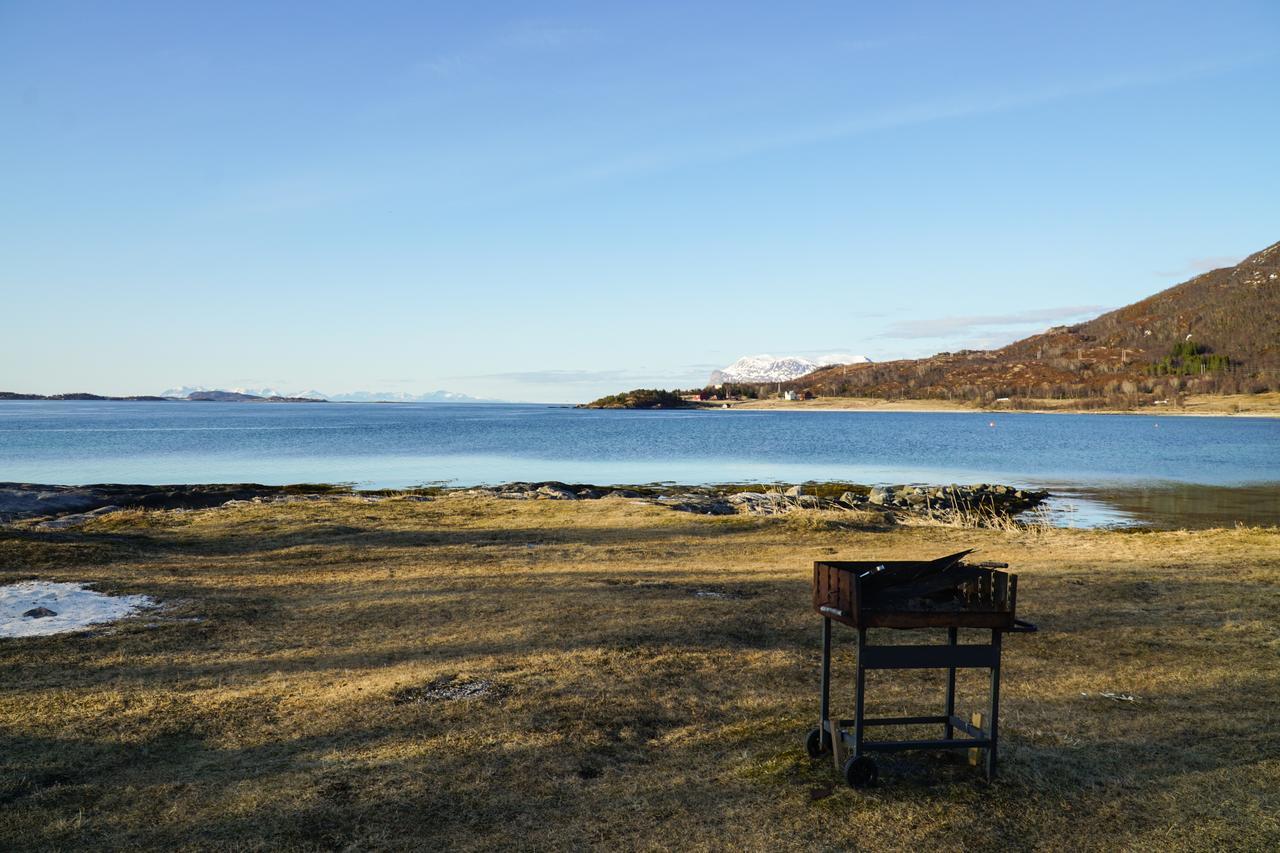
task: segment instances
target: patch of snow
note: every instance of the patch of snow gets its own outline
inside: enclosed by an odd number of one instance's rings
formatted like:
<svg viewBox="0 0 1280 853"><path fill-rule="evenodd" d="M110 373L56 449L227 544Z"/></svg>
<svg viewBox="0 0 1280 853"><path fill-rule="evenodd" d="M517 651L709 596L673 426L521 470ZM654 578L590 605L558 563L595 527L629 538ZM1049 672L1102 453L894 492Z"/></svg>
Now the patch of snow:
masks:
<svg viewBox="0 0 1280 853"><path fill-rule="evenodd" d="M86 584L37 581L24 581L0 587L0 637L20 637L43 636L82 630L92 625L115 621L130 616L143 609L155 606L155 602L146 595L112 596L88 589ZM41 607L57 615L35 617L22 615Z"/></svg>
<svg viewBox="0 0 1280 853"><path fill-rule="evenodd" d="M216 391L244 394L263 397L282 396L301 396L283 393L277 389L268 387L258 388L236 387L211 387L199 385L201 386L184 386L166 389L158 396L183 398L184 399L192 393Z"/></svg>
<svg viewBox="0 0 1280 853"><path fill-rule="evenodd" d="M822 366L856 364L863 364L873 362L870 358L864 355L858 355L846 353L833 353L821 356L815 360L817 365Z"/></svg>

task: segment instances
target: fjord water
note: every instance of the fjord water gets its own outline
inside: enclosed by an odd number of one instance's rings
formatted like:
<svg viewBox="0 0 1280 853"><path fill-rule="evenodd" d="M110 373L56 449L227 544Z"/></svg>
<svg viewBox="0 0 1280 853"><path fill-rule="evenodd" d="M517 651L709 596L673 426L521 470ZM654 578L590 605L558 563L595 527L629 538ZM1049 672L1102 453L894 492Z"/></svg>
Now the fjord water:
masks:
<svg viewBox="0 0 1280 853"><path fill-rule="evenodd" d="M368 488L395 488L442 482L458 485L551 479L602 484L662 482L690 483L840 481L868 483L998 482L1052 490L1079 508L1082 524L1139 519L1163 524L1280 523L1280 419L966 413L682 410L664 411L583 410L541 405L433 404L236 404L232 403L0 401L0 480L49 483L345 482Z"/></svg>

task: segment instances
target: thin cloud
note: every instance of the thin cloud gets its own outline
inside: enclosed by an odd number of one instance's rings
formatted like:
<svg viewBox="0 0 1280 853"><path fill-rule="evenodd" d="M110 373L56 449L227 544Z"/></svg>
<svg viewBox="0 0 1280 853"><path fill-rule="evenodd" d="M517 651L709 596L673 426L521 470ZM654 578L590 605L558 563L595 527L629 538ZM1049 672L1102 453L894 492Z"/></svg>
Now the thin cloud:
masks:
<svg viewBox="0 0 1280 853"><path fill-rule="evenodd" d="M530 49L554 49L582 43L595 38L595 31L585 27L571 27L541 23L525 23L511 29L497 38L495 42L501 46Z"/></svg>
<svg viewBox="0 0 1280 853"><path fill-rule="evenodd" d="M847 345L838 345L826 347L809 349L788 349L787 353L802 356L817 356L856 355L860 353L856 347L852 349ZM862 314L861 317L865 318L874 315Z"/></svg>
<svg viewBox="0 0 1280 853"><path fill-rule="evenodd" d="M415 69L436 76L447 77L504 60L514 55L551 52L593 40L596 36L594 31L586 28L561 26L537 23L525 23L510 28L462 49L442 53L418 64Z"/></svg>
<svg viewBox="0 0 1280 853"><path fill-rule="evenodd" d="M939 41L936 37L917 32L910 32L901 34L870 38L858 38L837 40L832 47L837 51L847 53L861 53L888 50L919 49L923 46Z"/></svg>
<svg viewBox="0 0 1280 853"><path fill-rule="evenodd" d="M707 143L664 148L653 145L560 171L546 169L535 177L505 183L495 194L472 193L470 199L483 205L546 195L643 176L696 167L896 129L1019 110L1071 99L1198 78L1231 71L1271 58L1271 53L1261 51L1222 61L1208 61L1176 70L1162 69L1110 75L1035 90L997 94L982 92L931 100L873 114L841 118L781 132L745 133ZM252 183L213 201L213 208L238 212L246 208L271 213L287 213L345 205L405 189L405 174L400 170L390 175L356 175L337 180L328 173L295 175ZM590 29L538 24L512 26L475 43L425 59L410 69L410 75L453 76L490 64L549 54L600 41L601 33ZM1193 261L1215 262L1226 258L1200 258Z"/></svg>
<svg viewBox="0 0 1280 853"><path fill-rule="evenodd" d="M1216 255L1190 258L1181 268L1170 271L1157 272L1158 276L1164 278L1176 277L1186 275L1197 275L1217 269L1236 265L1243 257L1232 255Z"/></svg>
<svg viewBox="0 0 1280 853"><path fill-rule="evenodd" d="M1029 108L1063 100L1208 76L1256 63L1270 55L1261 53L1236 58L1229 62L1205 63L1175 71L1163 70L1114 75L1037 90L1002 94L982 93L932 100L868 115L849 117L778 133L741 134L707 143L667 148L652 147L619 152L610 157L558 172L548 169L537 176L505 183L494 194L471 194L470 199L483 205L542 196L616 181L694 167L896 129ZM391 175L359 175L337 180L327 173L286 176L242 186L213 202L214 209L284 213L345 205L406 188L404 173L398 171ZM589 29L531 25L509 29L473 45L417 63L413 73L448 76L515 57L551 53L601 39L599 34ZM1215 262L1225 258L1199 258L1192 261Z"/></svg>
<svg viewBox="0 0 1280 853"><path fill-rule="evenodd" d="M957 119L1014 111L1076 98L1193 79L1229 71L1269 58L1269 54L1259 53L1226 61L1200 63L1187 68L1150 70L1109 75L1036 90L1003 94L982 93L924 102L872 115L848 118L786 132L745 136L677 150L628 152L516 188L516 194L530 194L623 179L823 143L878 132Z"/></svg>
<svg viewBox="0 0 1280 853"><path fill-rule="evenodd" d="M473 375L459 378L496 380L536 384L577 384L626 379L627 371L619 370L550 370L520 371Z"/></svg>
<svg viewBox="0 0 1280 853"><path fill-rule="evenodd" d="M388 177L372 178L368 176L335 174L332 170L312 169L289 174L262 177L231 185L214 193L204 205L205 209L219 216L240 216L247 212L268 215L286 215L345 206L371 199L395 188L395 182Z"/></svg>
<svg viewBox="0 0 1280 853"><path fill-rule="evenodd" d="M589 385L602 383L625 384L630 388L639 385L657 385L670 387L674 384L703 382L710 371L722 365L690 365L672 370L654 369L613 369L593 370L571 369L552 369L504 372L451 377L447 379L495 380L525 384L578 385Z"/></svg>
<svg viewBox="0 0 1280 853"><path fill-rule="evenodd" d="M964 335L988 338L990 329L1039 323L1055 323L1101 313L1107 310L1106 306L1082 305L1030 310L1005 314L979 315L964 315L903 321L891 325L877 337L910 339L952 337Z"/></svg>

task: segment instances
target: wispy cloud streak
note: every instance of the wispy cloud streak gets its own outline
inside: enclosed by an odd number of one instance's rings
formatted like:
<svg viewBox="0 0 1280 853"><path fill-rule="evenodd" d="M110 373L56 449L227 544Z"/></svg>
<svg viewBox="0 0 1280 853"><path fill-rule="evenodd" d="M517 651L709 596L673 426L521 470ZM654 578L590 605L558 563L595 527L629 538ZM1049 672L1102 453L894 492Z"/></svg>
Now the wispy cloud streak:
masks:
<svg viewBox="0 0 1280 853"><path fill-rule="evenodd" d="M631 375L629 371L621 370L593 370L547 369L541 370L502 372L473 375L461 378L497 380L536 384L581 384L605 381L620 381Z"/></svg>
<svg viewBox="0 0 1280 853"><path fill-rule="evenodd" d="M587 28L561 26L538 23L525 23L510 28L487 39L459 49L441 53L419 64L416 70L428 72L433 75L448 77L479 67L495 63L516 55L552 52L592 40L596 34Z"/></svg>
<svg viewBox="0 0 1280 853"><path fill-rule="evenodd" d="M1241 256L1229 256L1220 255L1189 258L1183 267L1169 271L1156 272L1158 276L1164 278L1170 278L1182 276L1194 276L1220 268L1233 266L1241 260Z"/></svg>
<svg viewBox="0 0 1280 853"><path fill-rule="evenodd" d="M1030 310L1004 314L968 315L901 321L891 325L878 337L911 339L924 338L939 338L974 334L995 328L1043 323L1056 323L1098 314L1107 310L1106 306L1082 305Z"/></svg>
<svg viewBox="0 0 1280 853"><path fill-rule="evenodd" d="M633 387L656 384L671 388L672 384L695 384L705 381L707 376L717 365L690 365L669 369L656 368L587 370L583 369L550 369L500 372L465 376L445 377L451 379L494 380L527 384L564 385L589 385L608 383Z"/></svg>
<svg viewBox="0 0 1280 853"><path fill-rule="evenodd" d="M1229 62L1208 62L1174 70L1164 69L1116 74L1029 91L1003 94L981 93L924 102L872 115L843 119L786 132L744 136L677 150L635 152L627 153L548 178L539 188L568 187L717 162L918 125L1006 112L1077 98L1198 78L1233 70L1269 58L1269 53L1234 58Z"/></svg>

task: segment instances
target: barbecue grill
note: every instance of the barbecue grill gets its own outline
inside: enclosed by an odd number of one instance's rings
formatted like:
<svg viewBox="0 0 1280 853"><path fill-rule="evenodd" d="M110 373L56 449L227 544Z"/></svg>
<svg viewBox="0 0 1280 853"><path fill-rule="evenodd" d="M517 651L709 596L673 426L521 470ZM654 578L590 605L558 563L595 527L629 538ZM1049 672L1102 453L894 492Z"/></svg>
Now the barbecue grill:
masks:
<svg viewBox="0 0 1280 853"><path fill-rule="evenodd" d="M994 779L997 764L999 683L1002 634L1014 632L1035 632L1036 626L1015 618L1018 575L1000 571L1009 567L1004 563L965 563L972 549L930 561L819 561L814 563L813 608L824 618L820 722L807 736L806 749L813 758L832 753L848 784L857 788L875 783L879 769L867 753L927 749L984 750L986 778ZM869 670L934 669L947 670L944 714L929 716L866 718L864 714L865 673ZM832 622L839 622L857 630L856 686L853 719L838 719L830 717ZM990 670L989 695L985 714L964 721L955 711L956 669L973 668ZM944 645L868 644L869 628L916 629L947 628L948 642ZM895 741L866 739L867 727L941 724L942 738ZM960 628L990 630L990 643L959 643ZM840 764L847 748L848 759Z"/></svg>

